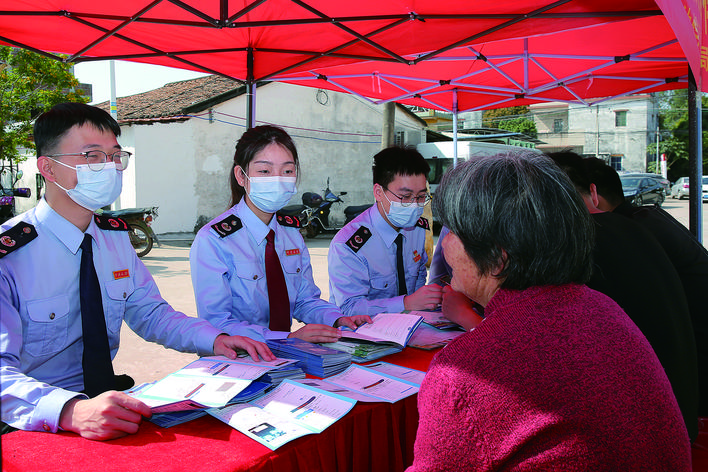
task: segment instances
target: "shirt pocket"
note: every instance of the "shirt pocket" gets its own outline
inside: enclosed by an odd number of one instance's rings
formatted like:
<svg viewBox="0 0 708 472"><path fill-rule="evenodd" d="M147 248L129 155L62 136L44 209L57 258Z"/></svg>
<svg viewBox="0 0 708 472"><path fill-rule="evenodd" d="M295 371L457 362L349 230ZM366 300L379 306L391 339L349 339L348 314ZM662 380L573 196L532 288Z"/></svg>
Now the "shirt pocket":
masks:
<svg viewBox="0 0 708 472"><path fill-rule="evenodd" d="M24 334L24 348L28 354L36 357L52 355L61 351L66 347L70 322L70 303L67 295L61 295L51 298L28 301L26 305L28 321Z"/></svg>
<svg viewBox="0 0 708 472"><path fill-rule="evenodd" d="M393 292L394 296L397 292L397 275L395 274L377 275L371 277L371 289L370 298L374 299L379 298L389 298Z"/></svg>
<svg viewBox="0 0 708 472"><path fill-rule="evenodd" d="M299 255L283 255L279 257L286 278L295 277L303 272L304 269L302 257Z"/></svg>
<svg viewBox="0 0 708 472"><path fill-rule="evenodd" d="M251 262L238 261L233 263L234 272L239 283L247 287L252 287L259 280L265 277L265 269L258 264Z"/></svg>
<svg viewBox="0 0 708 472"><path fill-rule="evenodd" d="M105 286L107 296L103 301L107 329L110 333L118 335L120 331L126 308L126 304L127 300L134 291L134 285L131 278L124 278L116 280L108 281Z"/></svg>

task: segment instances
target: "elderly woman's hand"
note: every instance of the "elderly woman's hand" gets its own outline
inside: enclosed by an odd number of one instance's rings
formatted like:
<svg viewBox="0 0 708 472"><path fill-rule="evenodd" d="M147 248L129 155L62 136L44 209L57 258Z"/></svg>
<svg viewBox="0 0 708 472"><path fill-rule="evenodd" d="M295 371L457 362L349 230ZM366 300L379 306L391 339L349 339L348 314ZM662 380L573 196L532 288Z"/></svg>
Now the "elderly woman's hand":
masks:
<svg viewBox="0 0 708 472"><path fill-rule="evenodd" d="M448 319L458 324L468 331L480 324L484 318L476 311L475 303L462 293L456 291L449 286L443 288L442 311L443 315Z"/></svg>

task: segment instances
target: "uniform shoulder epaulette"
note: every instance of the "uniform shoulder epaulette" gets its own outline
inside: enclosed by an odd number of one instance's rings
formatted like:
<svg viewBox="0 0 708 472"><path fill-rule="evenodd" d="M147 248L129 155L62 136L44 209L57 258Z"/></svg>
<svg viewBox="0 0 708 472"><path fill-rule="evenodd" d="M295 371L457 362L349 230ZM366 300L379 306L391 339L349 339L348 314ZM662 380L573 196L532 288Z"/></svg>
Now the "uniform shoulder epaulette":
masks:
<svg viewBox="0 0 708 472"><path fill-rule="evenodd" d="M218 233L221 238L223 238L232 234L241 229L243 225L241 221L236 215L230 215L222 220L210 226Z"/></svg>
<svg viewBox="0 0 708 472"><path fill-rule="evenodd" d="M358 252L369 239L372 235L371 231L366 226L362 226L346 241L346 245L355 252Z"/></svg>
<svg viewBox="0 0 708 472"><path fill-rule="evenodd" d="M429 223L427 219L423 217L420 217L416 224L416 226L420 227L426 230L429 230L430 228Z"/></svg>
<svg viewBox="0 0 708 472"><path fill-rule="evenodd" d="M101 215L94 214L94 220L96 224L100 229L104 230L125 231L129 231L129 226L127 222L120 218L111 216Z"/></svg>
<svg viewBox="0 0 708 472"><path fill-rule="evenodd" d="M25 245L37 237L37 233L33 225L25 222L20 222L0 235L0 258Z"/></svg>
<svg viewBox="0 0 708 472"><path fill-rule="evenodd" d="M294 216L276 214L276 218L278 223L283 226L290 227L301 228L302 224L299 218Z"/></svg>

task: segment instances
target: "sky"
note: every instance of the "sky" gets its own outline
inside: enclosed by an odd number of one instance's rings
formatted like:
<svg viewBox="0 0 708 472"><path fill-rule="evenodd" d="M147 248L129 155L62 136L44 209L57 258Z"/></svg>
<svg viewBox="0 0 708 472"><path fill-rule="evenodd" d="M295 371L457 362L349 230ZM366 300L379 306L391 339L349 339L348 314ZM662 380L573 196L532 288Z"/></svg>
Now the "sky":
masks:
<svg viewBox="0 0 708 472"><path fill-rule="evenodd" d="M206 74L185 70L153 65L123 61L115 61L116 89L116 96L121 97L152 90L160 87L167 83L200 77ZM110 61L99 61L95 62L85 62L74 65L74 74L81 83L92 84L93 94L92 104L96 104L110 99Z"/></svg>

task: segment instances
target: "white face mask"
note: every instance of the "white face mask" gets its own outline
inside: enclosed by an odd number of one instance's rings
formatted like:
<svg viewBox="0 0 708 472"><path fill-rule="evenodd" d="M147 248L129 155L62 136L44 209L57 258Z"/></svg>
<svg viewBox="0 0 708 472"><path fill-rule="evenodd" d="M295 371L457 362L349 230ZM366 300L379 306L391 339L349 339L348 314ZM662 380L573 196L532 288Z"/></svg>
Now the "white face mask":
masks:
<svg viewBox="0 0 708 472"><path fill-rule="evenodd" d="M248 197L257 208L266 213L274 213L283 208L297 191L296 186L296 177L283 177L279 176L265 177L249 177L242 171L244 175L249 181Z"/></svg>
<svg viewBox="0 0 708 472"><path fill-rule="evenodd" d="M65 191L70 198L79 205L91 211L95 211L99 208L112 204L118 197L122 190L122 173L116 169L115 163L111 162L105 163L104 168L99 171L92 171L87 164L79 165L73 167L63 163L55 159L51 159L66 167L75 168L77 176L77 185L72 189L67 189L63 187L57 182L55 182L58 187Z"/></svg>
<svg viewBox="0 0 708 472"><path fill-rule="evenodd" d="M388 198L384 191L384 195L390 203L389 211L385 214L390 223L399 228L410 228L416 225L416 224L423 213L424 208L416 203L413 203L408 206L404 206L399 202L396 201L392 202Z"/></svg>

